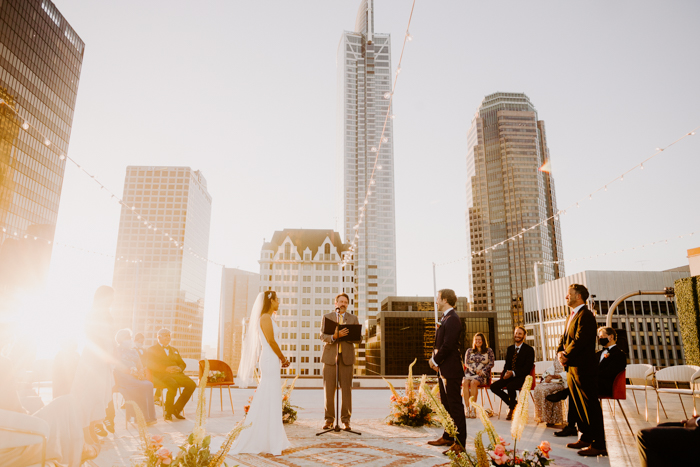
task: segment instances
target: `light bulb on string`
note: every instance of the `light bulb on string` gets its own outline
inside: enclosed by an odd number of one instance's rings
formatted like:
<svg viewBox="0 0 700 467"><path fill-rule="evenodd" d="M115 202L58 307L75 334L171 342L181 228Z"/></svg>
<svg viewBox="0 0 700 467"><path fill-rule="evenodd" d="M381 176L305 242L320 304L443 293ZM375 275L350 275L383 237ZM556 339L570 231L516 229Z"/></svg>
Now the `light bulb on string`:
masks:
<svg viewBox="0 0 700 467"><path fill-rule="evenodd" d="M383 97L387 100L391 98L392 94L392 92L388 91L384 93Z"/></svg>
<svg viewBox="0 0 700 467"><path fill-rule="evenodd" d="M407 31L406 36L406 40L409 41L409 42L413 40L413 38L411 34Z"/></svg>
<svg viewBox="0 0 700 467"><path fill-rule="evenodd" d="M640 169L643 170L644 168L644 166L642 162L640 165Z"/></svg>
<svg viewBox="0 0 700 467"><path fill-rule="evenodd" d="M59 159L61 160L65 160L66 156L64 154L60 154Z"/></svg>
<svg viewBox="0 0 700 467"><path fill-rule="evenodd" d="M380 140L384 143L387 143L389 139L388 137L384 137Z"/></svg>
<svg viewBox="0 0 700 467"><path fill-rule="evenodd" d="M377 170L382 170L383 167L380 165L378 165L377 168Z"/></svg>
<svg viewBox="0 0 700 467"><path fill-rule="evenodd" d="M30 125L29 125L28 121L25 120L22 125L22 127L24 130L28 130Z"/></svg>
<svg viewBox="0 0 700 467"><path fill-rule="evenodd" d="M377 148L375 147L371 147L370 151L373 152L377 152Z"/></svg>
<svg viewBox="0 0 700 467"><path fill-rule="evenodd" d="M44 142L44 143L46 146L50 146L51 145L51 141L49 139L45 139Z"/></svg>
<svg viewBox="0 0 700 467"><path fill-rule="evenodd" d="M395 115L393 113L390 117L392 120L395 119Z"/></svg>
<svg viewBox="0 0 700 467"><path fill-rule="evenodd" d="M604 186L604 191L607 191L607 185Z"/></svg>
<svg viewBox="0 0 700 467"><path fill-rule="evenodd" d="M621 175L620 177L620 181L624 181L624 175Z"/></svg>
<svg viewBox="0 0 700 467"><path fill-rule="evenodd" d="M693 131L687 134L690 136L692 136L696 134L695 131Z"/></svg>

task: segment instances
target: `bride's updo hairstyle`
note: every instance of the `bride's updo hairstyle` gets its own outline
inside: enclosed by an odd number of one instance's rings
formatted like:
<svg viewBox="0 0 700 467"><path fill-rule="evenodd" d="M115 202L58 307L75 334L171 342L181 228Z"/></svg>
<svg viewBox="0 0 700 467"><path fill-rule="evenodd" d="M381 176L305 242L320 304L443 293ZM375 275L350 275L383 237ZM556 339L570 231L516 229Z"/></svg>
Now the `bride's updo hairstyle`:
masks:
<svg viewBox="0 0 700 467"><path fill-rule="evenodd" d="M264 297L263 306L261 312L261 316L269 312L271 308L272 304L271 303L272 299L276 299L276 292L274 291L265 291L264 293Z"/></svg>

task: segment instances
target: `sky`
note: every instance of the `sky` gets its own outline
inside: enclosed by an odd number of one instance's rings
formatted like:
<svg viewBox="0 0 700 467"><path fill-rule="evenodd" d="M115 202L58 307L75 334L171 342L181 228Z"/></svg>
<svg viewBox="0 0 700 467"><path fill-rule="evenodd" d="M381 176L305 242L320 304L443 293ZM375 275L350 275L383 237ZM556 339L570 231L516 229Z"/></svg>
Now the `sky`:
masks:
<svg viewBox="0 0 700 467"><path fill-rule="evenodd" d="M686 138L615 183L608 182L700 125L698 1L477 2L473 1L417 0L394 98L394 137L398 295L433 295L432 264L463 258L468 252L465 220L467 131L483 97L494 92L524 92L530 97L546 127L559 208L585 201L561 218L565 259L589 256L668 239L665 243L565 265L567 275L584 270L662 270L688 264L686 249L700 247L700 182L700 135ZM256 272L262 243L283 228L338 229L334 186L336 170L336 50L343 30L353 30L360 0L272 1L121 1L54 0L57 7L86 45L68 154L114 192L121 194L127 165L181 165L202 171L213 199L209 256L214 262ZM65 173L55 241L95 252L55 246L48 285L58 300L68 301L76 318L88 310L95 287L112 281L120 208L93 181L69 163ZM392 67L397 64L412 5L412 0L375 0L375 31L392 34ZM208 266L203 344L216 345L221 267ZM468 293L467 261L437 267L437 286L453 288L460 296ZM609 190L586 196L607 183Z"/></svg>

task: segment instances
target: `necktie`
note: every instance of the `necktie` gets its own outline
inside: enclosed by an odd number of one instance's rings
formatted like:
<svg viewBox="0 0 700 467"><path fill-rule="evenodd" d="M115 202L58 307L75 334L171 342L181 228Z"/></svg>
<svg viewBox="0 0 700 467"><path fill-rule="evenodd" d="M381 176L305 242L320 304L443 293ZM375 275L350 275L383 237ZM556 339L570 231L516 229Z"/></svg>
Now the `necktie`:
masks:
<svg viewBox="0 0 700 467"><path fill-rule="evenodd" d="M517 357L519 353L520 347L516 347L516 351L513 357L512 362L512 370L514 371L516 365Z"/></svg>
<svg viewBox="0 0 700 467"><path fill-rule="evenodd" d="M344 315L340 314L338 316L338 321L339 325L340 325L344 324L343 316ZM340 353L342 353L342 342L340 346L339 344L338 351Z"/></svg>

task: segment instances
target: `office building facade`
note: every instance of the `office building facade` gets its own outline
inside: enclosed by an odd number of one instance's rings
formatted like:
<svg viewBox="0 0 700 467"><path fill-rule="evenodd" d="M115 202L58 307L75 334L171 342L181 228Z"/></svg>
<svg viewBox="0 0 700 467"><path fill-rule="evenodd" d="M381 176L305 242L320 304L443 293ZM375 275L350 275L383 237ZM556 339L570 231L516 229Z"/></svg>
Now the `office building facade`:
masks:
<svg viewBox="0 0 700 467"><path fill-rule="evenodd" d="M60 158L68 150L84 50L84 43L50 0L5 0L0 4L0 113L0 306L11 305L11 297L15 291L41 285L47 274L58 211L66 160Z"/></svg>
<svg viewBox="0 0 700 467"><path fill-rule="evenodd" d="M351 244L358 235L355 256L356 291L353 300L360 322L375 316L384 297L396 294L396 242L394 184L393 127L391 118L386 120L392 83L390 34L374 33L374 0L363 0L359 8L354 31L344 31L337 52L338 88L338 186L343 231L345 242ZM375 158L379 158L375 169ZM374 181L370 180L374 171Z"/></svg>
<svg viewBox="0 0 700 467"><path fill-rule="evenodd" d="M207 190L207 183L201 172L187 167L164 167L128 166L126 176L123 197L125 204L136 208L122 207L117 244L113 284L116 294L112 312L116 323L121 327L129 327L135 332L144 332L147 346L156 343L156 332L163 327L172 331L173 343L184 358L200 358L202 345L202 328L207 267L206 259L208 251L212 199Z"/></svg>
<svg viewBox="0 0 700 467"><path fill-rule="evenodd" d="M381 308L382 311L434 311L435 307L435 301L434 297L404 296L390 296L392 297L387 297L382 301ZM470 306L466 297L457 297L457 302L454 309L458 312L463 312L470 311Z"/></svg>
<svg viewBox="0 0 700 467"><path fill-rule="evenodd" d="M471 291L474 311L495 311L498 315L499 340L501 347L495 351L497 358L504 358L514 324L522 319L522 291L535 285L533 265L540 261L539 273L541 281L550 281L564 276L563 258L560 226L558 217L532 230L527 229L557 214L554 182L547 168L550 164L544 122L538 119L537 111L526 95L521 93L496 93L485 97L474 118L468 133L467 174L468 172L466 217L469 250L474 254L496 245L501 245L471 258ZM519 236L513 241L507 240L515 235Z"/></svg>
<svg viewBox="0 0 700 467"><path fill-rule="evenodd" d="M435 338L435 327L434 312L422 311L382 311L377 315L376 320L372 320L368 330L366 346L366 375L385 376L407 375L409 365L416 359L416 363L413 368L413 375L434 374L427 364L433 353ZM460 357L463 361L466 349L470 347L474 336L478 332L483 332L491 348L499 348L496 312L467 312L457 311L462 323Z"/></svg>
<svg viewBox="0 0 700 467"><path fill-rule="evenodd" d="M260 274L233 268L224 268L222 274L218 346L218 359L222 360L230 366L235 375L239 366L244 332L243 321L248 317L258 295L260 291Z"/></svg>
<svg viewBox="0 0 700 467"><path fill-rule="evenodd" d="M688 267L679 270L661 271L585 271L542 284L539 288L540 302L544 318L542 322L545 334L546 360L553 360L570 311L565 302L570 284L577 283L586 286L589 292L589 308L594 309L599 326L605 326L608 311L617 298L628 293L638 291L662 291L667 287L673 287L676 280L689 276ZM663 295L642 295L629 298L616 307L611 326L617 330L619 343L628 356L628 363L644 363L662 367L684 364L685 356L680 332L675 300L669 300ZM528 331L528 342L535 348L538 361L542 355L536 289L532 287L524 291L524 303L525 327Z"/></svg>
<svg viewBox="0 0 700 467"><path fill-rule="evenodd" d="M342 243L340 234L332 230L306 229L285 229L275 232L271 240L263 244L260 260L260 291L274 290L280 299L278 314L278 323L281 329L280 349L291 362L290 368L280 370L283 375L301 375L320 376L322 367L321 360L323 342L319 339L323 315L334 310L334 299L340 292L352 297L355 292L354 285L353 266L347 244ZM364 367L358 362L355 368L356 374L362 374ZM346 256L348 261L344 269L338 264ZM354 312L351 304L347 311Z"/></svg>

